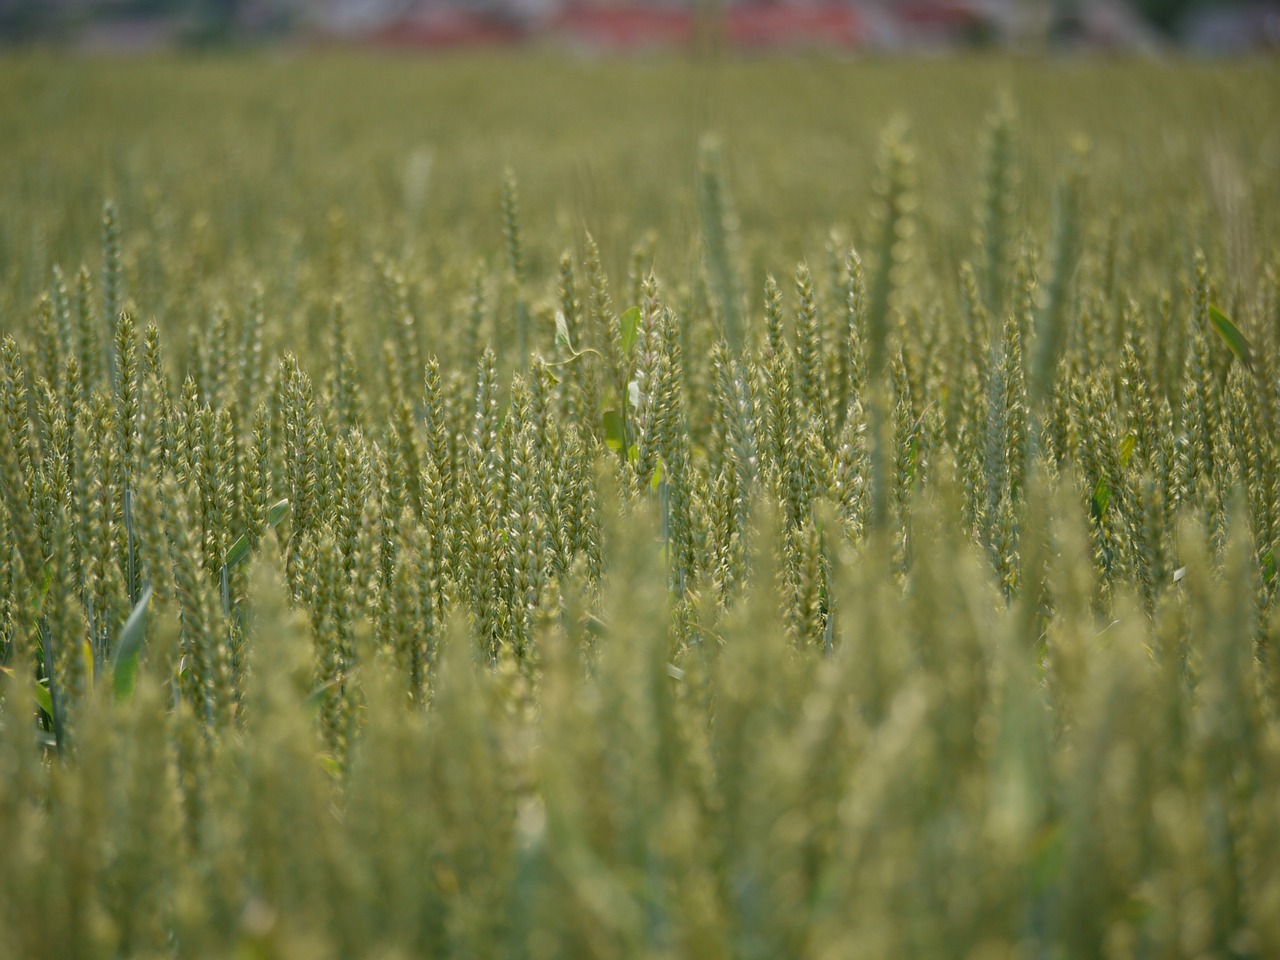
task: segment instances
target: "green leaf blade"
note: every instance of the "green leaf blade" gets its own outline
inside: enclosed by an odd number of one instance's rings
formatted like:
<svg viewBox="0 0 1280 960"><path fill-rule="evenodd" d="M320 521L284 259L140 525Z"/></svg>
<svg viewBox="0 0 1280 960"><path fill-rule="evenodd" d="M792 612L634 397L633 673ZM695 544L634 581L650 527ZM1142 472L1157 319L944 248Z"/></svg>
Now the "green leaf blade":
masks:
<svg viewBox="0 0 1280 960"><path fill-rule="evenodd" d="M224 559L224 567L228 569L234 566L246 557L249 551L249 541L247 535L242 534L232 545L225 554Z"/></svg>
<svg viewBox="0 0 1280 960"><path fill-rule="evenodd" d="M112 653L111 668L114 690L117 700L124 700L131 696L134 688L138 659L145 636L145 616L153 590L149 584L145 590L121 629Z"/></svg>
<svg viewBox="0 0 1280 960"><path fill-rule="evenodd" d="M49 717L53 718L53 709L50 689L45 685L45 681L37 681L34 685L34 696L38 705Z"/></svg>
<svg viewBox="0 0 1280 960"><path fill-rule="evenodd" d="M641 312L639 306L633 306L623 313L619 319L621 346L624 355L629 356L632 352L638 338L638 334L641 317Z"/></svg>
<svg viewBox="0 0 1280 960"><path fill-rule="evenodd" d="M607 410L602 415L602 424L604 431L606 445L615 452L623 449L625 441L624 434L625 428L623 418L617 410Z"/></svg>
<svg viewBox="0 0 1280 960"><path fill-rule="evenodd" d="M1209 319L1213 328L1235 357L1251 372L1253 365L1251 344L1235 324L1217 307L1211 304L1209 308Z"/></svg>
<svg viewBox="0 0 1280 960"><path fill-rule="evenodd" d="M266 521L268 527L274 529L280 524L290 511L290 504L288 499L283 499L278 502L269 508Z"/></svg>

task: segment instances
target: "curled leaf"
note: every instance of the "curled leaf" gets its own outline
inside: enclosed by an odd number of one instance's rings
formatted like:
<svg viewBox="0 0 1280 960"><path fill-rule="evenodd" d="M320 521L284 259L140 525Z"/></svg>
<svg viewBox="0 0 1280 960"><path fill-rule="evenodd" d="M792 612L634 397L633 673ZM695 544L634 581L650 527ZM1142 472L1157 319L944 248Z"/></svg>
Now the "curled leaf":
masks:
<svg viewBox="0 0 1280 960"><path fill-rule="evenodd" d="M138 659L145 636L145 614L153 591L151 586L147 586L142 595L128 617L118 636L112 653L111 666L113 685L117 699L127 699L132 693L136 676Z"/></svg>

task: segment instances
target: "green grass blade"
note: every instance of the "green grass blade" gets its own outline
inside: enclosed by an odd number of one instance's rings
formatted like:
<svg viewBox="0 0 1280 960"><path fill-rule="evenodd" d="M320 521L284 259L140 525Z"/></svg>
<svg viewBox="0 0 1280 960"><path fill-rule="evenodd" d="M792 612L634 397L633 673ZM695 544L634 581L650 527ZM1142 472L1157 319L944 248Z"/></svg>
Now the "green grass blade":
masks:
<svg viewBox="0 0 1280 960"><path fill-rule="evenodd" d="M249 551L249 541L247 535L242 534L232 545L225 554L223 564L225 568L229 569L246 557Z"/></svg>
<svg viewBox="0 0 1280 960"><path fill-rule="evenodd" d="M288 499L283 499L269 508L266 521L268 527L273 529L277 527L287 515L290 509L290 504Z"/></svg>
<svg viewBox="0 0 1280 960"><path fill-rule="evenodd" d="M1248 340L1234 323L1215 305L1209 304L1209 319L1213 328L1232 353L1245 367L1251 371L1253 366L1252 349Z"/></svg>
<svg viewBox="0 0 1280 960"><path fill-rule="evenodd" d="M638 338L638 334L641 317L641 312L639 306L633 306L623 313L619 319L619 324L621 336L621 344L624 355L630 355Z"/></svg>
<svg viewBox="0 0 1280 960"><path fill-rule="evenodd" d="M113 651L111 664L114 690L117 700L127 699L132 695L136 674L138 659L145 636L145 615L152 593L152 587L148 586L131 612L119 634Z"/></svg>

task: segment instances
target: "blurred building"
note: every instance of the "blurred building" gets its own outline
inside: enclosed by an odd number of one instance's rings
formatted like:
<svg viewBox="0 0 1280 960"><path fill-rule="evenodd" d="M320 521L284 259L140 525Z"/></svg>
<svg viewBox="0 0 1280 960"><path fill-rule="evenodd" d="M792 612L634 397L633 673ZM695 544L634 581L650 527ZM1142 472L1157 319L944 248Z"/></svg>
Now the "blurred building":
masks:
<svg viewBox="0 0 1280 960"><path fill-rule="evenodd" d="M1194 49L1217 53L1276 48L1280 19L1280 0L907 0L311 0L0 0L0 42L20 43L35 40L126 52L195 43L254 42L287 38L293 41L433 50L532 42L580 51L627 52L680 47L706 36L740 50L932 51L975 47L1157 50L1178 37Z"/></svg>
<svg viewBox="0 0 1280 960"><path fill-rule="evenodd" d="M312 27L324 34L435 47L453 45L454 36L473 35L480 41L531 39L582 50L628 52L684 46L706 23L725 44L744 50L799 49L873 50L953 47L987 42L1002 43L1017 35L1023 8L1035 5L1035 0L411 0L328 0L312 18Z"/></svg>
<svg viewBox="0 0 1280 960"><path fill-rule="evenodd" d="M1180 38L1186 46L1199 52L1218 55L1280 51L1280 3L1253 2L1229 6L1206 4L1192 9L1179 24Z"/></svg>
<svg viewBox="0 0 1280 960"><path fill-rule="evenodd" d="M452 37L472 33L481 41L533 39L582 50L633 51L685 45L697 31L699 21L714 20L714 31L731 47L746 50L814 48L857 51L942 50L983 46L1024 47L1050 40L1071 46L1150 50L1160 45L1159 37L1127 0L325 0L310 20L315 30L347 37L414 38L423 46L452 46Z"/></svg>

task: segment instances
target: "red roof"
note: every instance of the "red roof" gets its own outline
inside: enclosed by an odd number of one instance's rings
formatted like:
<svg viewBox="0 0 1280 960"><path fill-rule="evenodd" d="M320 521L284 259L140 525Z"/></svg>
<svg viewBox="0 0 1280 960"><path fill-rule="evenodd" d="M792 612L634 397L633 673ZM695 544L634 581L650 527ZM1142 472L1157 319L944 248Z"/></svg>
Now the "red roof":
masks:
<svg viewBox="0 0 1280 960"><path fill-rule="evenodd" d="M383 27L369 38L374 43L389 47L442 48L458 48L515 44L525 38L525 33L519 25L511 21L452 9L442 9L430 15L396 22Z"/></svg>
<svg viewBox="0 0 1280 960"><path fill-rule="evenodd" d="M854 46L867 41L867 24L859 11L852 7L834 3L788 6L764 3L732 7L728 12L726 26L728 40L736 46L762 48L766 47L805 45Z"/></svg>
<svg viewBox="0 0 1280 960"><path fill-rule="evenodd" d="M614 6L606 8L575 6L568 9L555 18L550 27L552 32L566 38L610 49L632 49L651 46L677 46L688 42L692 34L692 16L687 10L675 9L647 8L640 6Z"/></svg>
<svg viewBox="0 0 1280 960"><path fill-rule="evenodd" d="M914 25L947 26L960 25L988 19L991 15L982 5L969 0L908 0L898 4L895 11L897 18L902 22Z"/></svg>
<svg viewBox="0 0 1280 960"><path fill-rule="evenodd" d="M750 48L821 45L834 46L852 46L864 43L868 38L867 23L858 9L829 0L794 6L763 2L731 7L725 17L725 39L732 45ZM693 34L694 17L688 8L656 8L637 5L599 7L571 6L549 24L552 34L605 49L624 50L658 46L677 46L687 43Z"/></svg>

